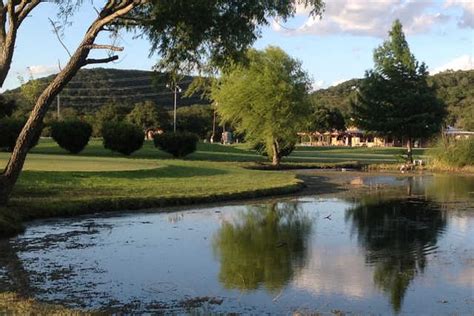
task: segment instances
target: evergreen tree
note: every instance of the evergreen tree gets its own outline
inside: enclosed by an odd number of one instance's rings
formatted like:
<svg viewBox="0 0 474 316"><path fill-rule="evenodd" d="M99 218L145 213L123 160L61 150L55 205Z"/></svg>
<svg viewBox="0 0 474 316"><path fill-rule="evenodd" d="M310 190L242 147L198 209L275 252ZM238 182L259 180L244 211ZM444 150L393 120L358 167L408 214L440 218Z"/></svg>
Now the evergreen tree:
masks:
<svg viewBox="0 0 474 316"><path fill-rule="evenodd" d="M436 96L435 89L427 84L428 73L426 65L418 62L410 51L409 47L404 35L400 21L396 19L389 34L389 39L374 51L374 69L366 72L365 78L359 86L356 100L352 103L353 116L358 127L377 134L406 140L408 158L412 163L412 142L418 138L427 138L438 132L446 114L444 104Z"/></svg>

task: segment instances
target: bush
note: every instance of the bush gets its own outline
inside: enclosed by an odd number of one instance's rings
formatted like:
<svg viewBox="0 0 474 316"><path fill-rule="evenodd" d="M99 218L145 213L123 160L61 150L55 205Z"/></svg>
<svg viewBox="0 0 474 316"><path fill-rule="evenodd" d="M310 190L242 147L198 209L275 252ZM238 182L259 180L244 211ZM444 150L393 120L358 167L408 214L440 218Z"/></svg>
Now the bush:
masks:
<svg viewBox="0 0 474 316"><path fill-rule="evenodd" d="M143 145L145 135L141 128L131 124L120 122L121 123L114 122L110 123L105 123L102 128L103 143L105 148L121 153L125 155L129 155L135 151L140 149Z"/></svg>
<svg viewBox="0 0 474 316"><path fill-rule="evenodd" d="M11 152L14 148L16 143L16 139L17 139L22 129L26 122L25 120L10 118L4 118L0 120L0 149L6 150ZM41 133L41 129L38 134L34 138L34 140L31 145L30 149L34 147L38 142Z"/></svg>
<svg viewBox="0 0 474 316"><path fill-rule="evenodd" d="M179 132L177 133L166 133L159 135L155 135L154 140L155 146L164 151L173 155L174 157L179 158L184 157L192 153L196 150L198 141L198 137L196 134L184 132Z"/></svg>
<svg viewBox="0 0 474 316"><path fill-rule="evenodd" d="M442 166L447 167L461 168L465 166L474 166L474 138L468 138L470 139L452 140L442 140L438 142L436 146L429 151L429 154L434 161L435 165L437 164Z"/></svg>
<svg viewBox="0 0 474 316"><path fill-rule="evenodd" d="M51 135L53 139L57 142L60 147L70 152L70 153L77 154L83 150L88 143L92 133L92 126L88 123L77 120L67 120L69 121L55 122L51 125Z"/></svg>

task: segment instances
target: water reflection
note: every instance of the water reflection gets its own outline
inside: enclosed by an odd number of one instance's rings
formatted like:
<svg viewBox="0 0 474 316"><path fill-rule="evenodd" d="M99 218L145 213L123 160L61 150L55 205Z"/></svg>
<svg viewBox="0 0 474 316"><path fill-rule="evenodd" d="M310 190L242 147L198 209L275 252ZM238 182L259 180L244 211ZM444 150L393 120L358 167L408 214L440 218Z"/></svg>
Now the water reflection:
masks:
<svg viewBox="0 0 474 316"><path fill-rule="evenodd" d="M287 203L283 204L273 204L262 206L249 207L247 211L241 212L234 222L225 222L215 235L213 244L214 252L219 258L221 264L219 279L226 288L242 290L256 290L261 284L271 292L278 291L292 280L296 270L304 266L307 257L308 241L312 228L312 223L309 217L300 209L296 203Z"/></svg>
<svg viewBox="0 0 474 316"><path fill-rule="evenodd" d="M366 250L366 260L368 264L375 266L373 279L376 286L389 295L392 306L395 312L400 311L407 288L418 273L423 273L427 261L426 256L435 249L438 240L446 225L446 219L435 203L426 200L413 198L404 200L364 200L358 206L348 209L346 213L346 220L352 222L352 230L357 236L359 242Z"/></svg>

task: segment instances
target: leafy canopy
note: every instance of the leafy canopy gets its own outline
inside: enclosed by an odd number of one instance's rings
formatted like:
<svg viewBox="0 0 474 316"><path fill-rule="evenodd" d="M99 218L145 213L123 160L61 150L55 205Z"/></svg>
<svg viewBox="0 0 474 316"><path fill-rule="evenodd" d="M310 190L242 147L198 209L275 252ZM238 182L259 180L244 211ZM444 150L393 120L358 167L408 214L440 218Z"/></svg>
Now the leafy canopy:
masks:
<svg viewBox="0 0 474 316"><path fill-rule="evenodd" d="M366 72L365 78L358 87L358 94L353 106L353 116L358 127L380 134L394 137L411 139L431 136L439 130L445 115L444 105L436 96L434 88L429 86L427 82L428 73L425 63L419 63L411 53L404 35L401 23L396 19L389 34L389 38L374 52L375 69Z"/></svg>
<svg viewBox="0 0 474 316"><path fill-rule="evenodd" d="M276 47L269 47L263 51L250 50L247 54L248 61L247 65L234 65L230 70L222 75L219 85L215 86L213 90L213 97L217 104L216 108L223 121L227 122L236 127L237 131L244 134L246 140L254 144L261 143L266 145L267 151L272 148L283 149L296 141L297 133L303 126L309 111L308 92L310 88L310 81L307 74L301 68L301 63L287 55L284 51ZM273 153L269 152L270 157L274 157Z"/></svg>

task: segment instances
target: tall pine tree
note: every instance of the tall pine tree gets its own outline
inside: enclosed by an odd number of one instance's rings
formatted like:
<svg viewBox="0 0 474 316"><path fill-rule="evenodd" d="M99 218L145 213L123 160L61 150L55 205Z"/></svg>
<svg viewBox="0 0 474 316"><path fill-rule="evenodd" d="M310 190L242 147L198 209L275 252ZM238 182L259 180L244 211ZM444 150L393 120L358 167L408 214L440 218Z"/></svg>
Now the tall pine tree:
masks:
<svg viewBox="0 0 474 316"><path fill-rule="evenodd" d="M357 126L368 131L384 136L392 137L406 141L408 158L412 163L412 144L415 139L430 137L439 131L446 113L444 104L436 96L434 87L430 87L427 82L428 73L426 65L418 62L410 51L409 47L404 35L400 21L396 20L393 24L392 29L389 33L389 38L379 47L374 52L374 69L366 72L365 78L359 86L356 100L352 103L353 116Z"/></svg>

